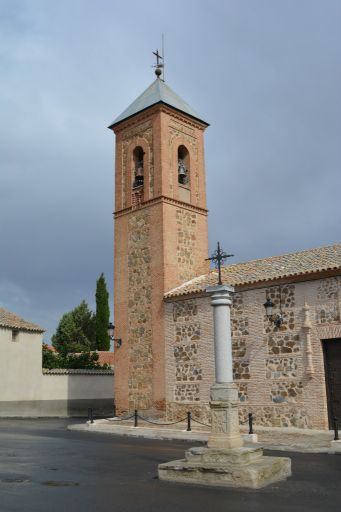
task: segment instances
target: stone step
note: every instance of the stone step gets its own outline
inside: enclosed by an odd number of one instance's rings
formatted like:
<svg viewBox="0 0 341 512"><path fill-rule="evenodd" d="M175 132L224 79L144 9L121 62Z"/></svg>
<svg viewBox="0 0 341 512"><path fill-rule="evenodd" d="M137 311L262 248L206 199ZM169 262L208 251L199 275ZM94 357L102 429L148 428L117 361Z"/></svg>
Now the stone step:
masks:
<svg viewBox="0 0 341 512"><path fill-rule="evenodd" d="M220 449L215 449L204 447L195 447L185 451L185 458L190 463L197 464L233 464L237 466L246 465L250 464L262 458L263 452L262 448L244 447L226 450Z"/></svg>
<svg viewBox="0 0 341 512"><path fill-rule="evenodd" d="M178 460L160 464L158 468L158 472L160 480L200 485L249 488L256 489L264 487L268 484L283 480L291 476L291 462L289 458L283 457L271 457L263 456L251 463L242 465L231 462L208 463L206 462L194 462L186 460Z"/></svg>

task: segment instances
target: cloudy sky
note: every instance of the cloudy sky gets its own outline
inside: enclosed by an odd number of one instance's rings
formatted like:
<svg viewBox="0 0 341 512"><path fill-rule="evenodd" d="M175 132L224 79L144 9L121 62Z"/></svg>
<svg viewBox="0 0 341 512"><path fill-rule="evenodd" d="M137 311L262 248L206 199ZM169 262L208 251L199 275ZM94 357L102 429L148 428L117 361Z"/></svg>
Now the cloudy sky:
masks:
<svg viewBox="0 0 341 512"><path fill-rule="evenodd" d="M212 125L206 131L206 167L211 251L219 238L224 249L235 254L234 262L340 242L341 136L341 2L337 0L133 0L126 2L114 0L0 0L0 236L0 305L44 326L48 342L61 315L85 299L93 308L96 278L104 272L112 293L114 136L106 127L154 80L152 51L161 47L161 32L165 34L166 82Z"/></svg>

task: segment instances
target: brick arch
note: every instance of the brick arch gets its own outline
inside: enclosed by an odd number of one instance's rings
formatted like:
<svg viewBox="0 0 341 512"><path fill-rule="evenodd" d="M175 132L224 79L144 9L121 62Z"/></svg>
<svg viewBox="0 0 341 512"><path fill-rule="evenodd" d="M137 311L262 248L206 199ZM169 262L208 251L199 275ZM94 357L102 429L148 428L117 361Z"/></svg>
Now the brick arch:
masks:
<svg viewBox="0 0 341 512"><path fill-rule="evenodd" d="M135 148L139 146L143 148L144 154L144 177L143 200L145 201L149 199L150 183L150 178L151 152L150 147L148 143L144 138L140 137L134 137L127 147L126 170L126 190L125 190L127 201L127 207L130 207L132 204L132 191L133 177L132 170L134 166L134 160L133 153Z"/></svg>

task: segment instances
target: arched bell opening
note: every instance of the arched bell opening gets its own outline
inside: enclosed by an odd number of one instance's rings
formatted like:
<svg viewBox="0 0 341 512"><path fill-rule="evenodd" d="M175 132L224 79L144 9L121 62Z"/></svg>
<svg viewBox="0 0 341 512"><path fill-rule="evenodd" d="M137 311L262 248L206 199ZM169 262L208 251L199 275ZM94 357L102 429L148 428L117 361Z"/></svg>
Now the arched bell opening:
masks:
<svg viewBox="0 0 341 512"><path fill-rule="evenodd" d="M144 152L141 146L137 146L134 150L133 153L134 169L134 173L133 188L143 187L144 183Z"/></svg>
<svg viewBox="0 0 341 512"><path fill-rule="evenodd" d="M178 182L180 185L187 186L189 187L190 181L190 169L189 167L190 163L189 158L189 153L187 149L184 145L180 145L178 148Z"/></svg>

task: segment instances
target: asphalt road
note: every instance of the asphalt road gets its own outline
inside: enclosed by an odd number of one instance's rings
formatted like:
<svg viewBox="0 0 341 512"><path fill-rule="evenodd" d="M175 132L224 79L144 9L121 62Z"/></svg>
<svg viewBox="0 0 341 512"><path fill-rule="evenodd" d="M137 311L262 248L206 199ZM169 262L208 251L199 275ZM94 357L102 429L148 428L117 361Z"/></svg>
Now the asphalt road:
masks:
<svg viewBox="0 0 341 512"><path fill-rule="evenodd" d="M341 512L341 456L321 454L285 454L292 458L293 478L258 491L199 487L161 482L157 479L157 464L182 457L189 443L139 439L107 435L76 432L65 430L69 420L49 419L45 420L0 420L0 512L116 512L168 512L172 511L191 512L271 512L301 511L318 512Z"/></svg>

